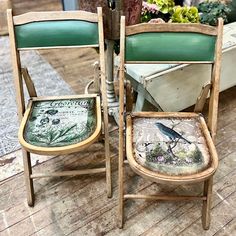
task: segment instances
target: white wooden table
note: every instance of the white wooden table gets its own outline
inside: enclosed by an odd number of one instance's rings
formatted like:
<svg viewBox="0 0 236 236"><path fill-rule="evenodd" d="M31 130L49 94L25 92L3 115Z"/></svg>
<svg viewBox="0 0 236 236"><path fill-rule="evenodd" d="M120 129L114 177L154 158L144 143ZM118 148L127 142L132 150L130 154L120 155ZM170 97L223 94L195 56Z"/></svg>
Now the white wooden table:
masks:
<svg viewBox="0 0 236 236"><path fill-rule="evenodd" d="M195 104L197 97L200 93L202 85L209 80L210 69L211 69L209 65L189 65L185 64L181 65L153 64L146 65L140 64L128 64L126 67L126 75L128 79L130 79L135 91L138 93L135 110L138 111L145 109L145 101L148 101L158 108L165 111L177 111L182 110L190 106ZM220 92L236 85L236 22L224 26L223 50L221 79L220 88Z"/></svg>

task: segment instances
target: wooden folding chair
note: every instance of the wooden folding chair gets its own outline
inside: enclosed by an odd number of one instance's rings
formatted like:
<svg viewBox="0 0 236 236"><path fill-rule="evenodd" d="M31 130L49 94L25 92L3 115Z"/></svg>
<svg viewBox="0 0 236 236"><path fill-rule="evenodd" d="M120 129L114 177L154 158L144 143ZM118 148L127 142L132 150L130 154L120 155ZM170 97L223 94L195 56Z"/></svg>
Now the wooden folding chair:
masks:
<svg viewBox="0 0 236 236"><path fill-rule="evenodd" d="M92 174L106 172L107 194L111 198L111 175L109 145L108 119L105 74L104 43L102 9L98 8L98 14L81 11L69 12L32 12L17 16L12 16L12 11L8 9L8 20L12 59L19 119L20 119L19 140L22 146L24 165L24 170L27 192L28 205L32 206L34 203L34 198L33 179L41 177ZM75 48L84 48L82 47L99 48L101 89L97 94L86 94L70 96L38 97L33 83L26 69L21 69L20 55L20 51L36 49ZM32 173L30 153L46 155L56 155L74 153L88 147L96 141L104 133L105 139L105 167L81 170L66 171L51 173ZM26 85L30 98L28 105L25 105L23 89L23 78ZM102 133L102 125L105 129Z"/></svg>
<svg viewBox="0 0 236 236"><path fill-rule="evenodd" d="M120 102L119 143L119 227L123 227L124 215L124 200L129 199L166 200L203 200L202 219L203 228L208 230L210 223L210 214L212 191L213 177L218 165L218 159L215 147L213 142L216 136L220 72L221 64L221 55L223 20L219 19L217 27L198 24L174 24L170 23L162 24L142 24L125 27L125 17L122 17L121 22L120 51L120 71L119 102ZM212 72L209 78L209 84L204 85L199 97L197 99L194 112L130 112L125 109L124 102L125 89L124 91L125 65L129 63L152 64L158 63L181 64L181 63L192 64L199 63L212 65ZM130 166L134 172L146 179L162 184L191 184L200 182L204 183L203 194L199 196L147 195L140 194L124 193L124 145L126 148L126 155ZM200 113L202 110L208 95L210 96L208 118L207 123ZM126 144L124 140L124 129L126 132Z"/></svg>

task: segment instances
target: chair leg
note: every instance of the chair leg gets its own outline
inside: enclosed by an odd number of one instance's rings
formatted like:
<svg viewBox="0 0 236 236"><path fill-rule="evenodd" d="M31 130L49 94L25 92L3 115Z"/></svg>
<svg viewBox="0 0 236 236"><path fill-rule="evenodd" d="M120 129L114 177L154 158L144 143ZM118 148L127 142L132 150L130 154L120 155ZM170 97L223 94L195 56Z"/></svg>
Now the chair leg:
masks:
<svg viewBox="0 0 236 236"><path fill-rule="evenodd" d="M111 160L109 146L109 141L105 136L105 151L106 167L106 176L107 192L107 197L110 198L112 197L112 189L111 172Z"/></svg>
<svg viewBox="0 0 236 236"><path fill-rule="evenodd" d="M124 168L124 163L122 160L122 164L120 161L119 164L119 173L118 179L119 193L118 212L118 226L119 228L123 228L124 220L124 188L123 184Z"/></svg>
<svg viewBox="0 0 236 236"><path fill-rule="evenodd" d="M31 164L30 153L26 151L26 150L22 148L23 157L24 169L24 173L25 181L27 196L27 202L29 206L33 206L34 204L34 195L33 180L30 176L32 173L32 168Z"/></svg>
<svg viewBox="0 0 236 236"><path fill-rule="evenodd" d="M211 207L212 191L213 181L213 177L210 177L209 179L204 182L204 197L205 195L207 199L203 201L202 216L202 221L203 229L208 230L210 226L210 219L211 221L210 212Z"/></svg>
<svg viewBox="0 0 236 236"><path fill-rule="evenodd" d="M118 226L121 230L123 228L124 220L124 198L123 189L121 190L120 188L119 193L119 204L118 208L119 206L118 211Z"/></svg>

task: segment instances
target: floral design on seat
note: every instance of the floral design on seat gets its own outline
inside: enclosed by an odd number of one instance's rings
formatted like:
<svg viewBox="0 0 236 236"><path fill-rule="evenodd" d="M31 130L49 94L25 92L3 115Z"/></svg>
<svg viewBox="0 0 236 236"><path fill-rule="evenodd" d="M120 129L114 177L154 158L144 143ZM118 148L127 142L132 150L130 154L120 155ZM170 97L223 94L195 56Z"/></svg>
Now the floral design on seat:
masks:
<svg viewBox="0 0 236 236"><path fill-rule="evenodd" d="M210 162L210 157L205 139L201 130L201 125L198 119L199 118L135 118L133 122L133 145L135 153L135 158L138 163L150 170L169 175L184 175L196 173L205 170L208 166Z"/></svg>
<svg viewBox="0 0 236 236"><path fill-rule="evenodd" d="M94 132L96 128L96 102L95 98L78 98L74 99L65 99L45 101L34 101L32 110L26 125L24 132L24 139L29 143L36 146L47 147L56 147L65 146L77 143L82 141L90 137Z"/></svg>

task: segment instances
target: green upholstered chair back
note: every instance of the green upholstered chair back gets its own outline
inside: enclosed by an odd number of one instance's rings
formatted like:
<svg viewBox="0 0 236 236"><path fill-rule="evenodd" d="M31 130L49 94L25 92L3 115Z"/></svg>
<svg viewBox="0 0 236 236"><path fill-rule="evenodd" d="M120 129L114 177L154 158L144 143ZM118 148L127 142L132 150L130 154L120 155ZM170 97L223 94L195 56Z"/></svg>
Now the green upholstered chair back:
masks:
<svg viewBox="0 0 236 236"><path fill-rule="evenodd" d="M22 20L14 17L13 20L15 19L14 26L16 45L17 49L32 48L65 47L81 46L85 46L98 47L99 42L98 23L97 14L90 13L86 12L82 12L82 18L78 13L74 12L63 12L61 15L52 15L52 19L44 17L43 13L38 12L36 13L26 13L30 16L24 18L27 20ZM63 20L63 13L65 17Z"/></svg>
<svg viewBox="0 0 236 236"><path fill-rule="evenodd" d="M17 26L15 27L16 43L18 48L43 47L50 47L73 46L98 45L98 24L96 23L78 20L62 20L58 21L51 21L35 22Z"/></svg>
<svg viewBox="0 0 236 236"><path fill-rule="evenodd" d="M128 61L213 61L215 52L215 45L216 37L214 36L205 35L198 33L189 33L179 32L181 33L173 32L159 32L157 33L150 32L128 36L126 39L126 44L125 59Z"/></svg>
<svg viewBox="0 0 236 236"><path fill-rule="evenodd" d="M165 62L194 62L198 61L207 62L213 62L215 59L215 52L217 37L216 28L196 24L196 28L192 25L188 29L189 24L187 25L184 24L180 25L172 24L174 25L166 24L166 31L165 29L165 25L161 24L158 29L158 24L154 25L141 24L134 26L126 27L125 46L125 61L128 62ZM176 26L179 29L175 29Z"/></svg>

